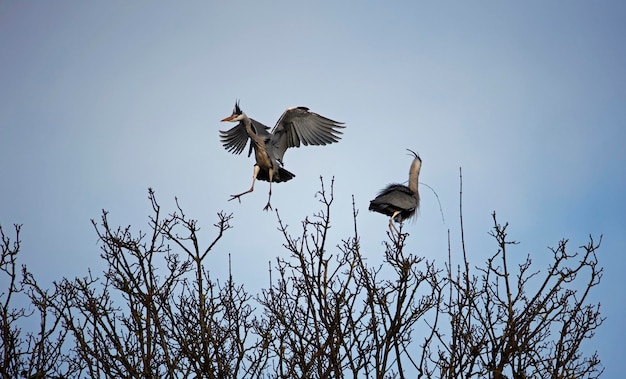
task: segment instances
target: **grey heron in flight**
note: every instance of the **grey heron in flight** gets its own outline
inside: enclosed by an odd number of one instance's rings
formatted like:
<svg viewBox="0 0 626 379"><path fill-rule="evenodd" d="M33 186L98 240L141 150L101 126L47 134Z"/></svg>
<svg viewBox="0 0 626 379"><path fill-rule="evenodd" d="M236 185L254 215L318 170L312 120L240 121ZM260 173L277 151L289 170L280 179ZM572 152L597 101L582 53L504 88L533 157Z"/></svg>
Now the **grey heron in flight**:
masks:
<svg viewBox="0 0 626 379"><path fill-rule="evenodd" d="M392 221L401 222L407 219L415 216L420 204L420 198L418 188L419 175L422 163L421 158L413 151L406 149L413 154L414 159L410 166L408 186L401 184L390 184L379 193L376 198L370 201L369 210L381 213L390 216L389 225L390 231L393 227L399 234Z"/></svg>
<svg viewBox="0 0 626 379"><path fill-rule="evenodd" d="M233 196L228 200L239 199L245 194L252 192L254 188L255 180L269 181L270 186L268 200L264 210L271 209L270 201L272 192L272 182L278 183L290 180L296 175L283 168L283 159L286 149L293 147L298 147L302 144L307 145L323 145L338 142L342 133L339 129L344 127L342 122L338 122L309 111L307 107L292 107L284 111L271 132L268 127L246 115L239 106L239 102L236 102L232 115L221 120L223 122L239 122L236 126L226 131L220 131L221 141L226 150L234 154L240 154L247 145L248 140L251 141L248 154L249 157L254 149L256 162L254 166L252 185L249 190Z"/></svg>

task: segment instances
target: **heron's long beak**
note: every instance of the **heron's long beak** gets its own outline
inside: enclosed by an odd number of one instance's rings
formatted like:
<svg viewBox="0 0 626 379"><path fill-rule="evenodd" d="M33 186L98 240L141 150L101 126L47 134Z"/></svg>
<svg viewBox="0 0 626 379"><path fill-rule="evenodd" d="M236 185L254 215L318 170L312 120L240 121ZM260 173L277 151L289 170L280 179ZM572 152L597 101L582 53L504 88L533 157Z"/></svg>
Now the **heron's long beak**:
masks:
<svg viewBox="0 0 626 379"><path fill-rule="evenodd" d="M232 120L236 117L235 115L231 115L231 116L225 118L221 120L221 122L234 121Z"/></svg>

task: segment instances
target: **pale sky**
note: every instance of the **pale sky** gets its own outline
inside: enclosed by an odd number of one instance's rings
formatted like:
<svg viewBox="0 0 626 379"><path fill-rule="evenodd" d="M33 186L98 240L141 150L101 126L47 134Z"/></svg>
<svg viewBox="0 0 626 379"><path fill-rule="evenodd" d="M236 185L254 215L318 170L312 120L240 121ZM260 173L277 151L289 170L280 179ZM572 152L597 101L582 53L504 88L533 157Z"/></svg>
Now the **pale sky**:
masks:
<svg viewBox="0 0 626 379"><path fill-rule="evenodd" d="M153 187L164 212L175 211L175 195L189 216L198 219L210 243L217 212L234 213L233 229L228 232L207 262L216 278L226 274L228 253L232 254L233 276L254 294L268 283L267 263L285 255L275 213L262 212L269 186L263 181L240 204L226 199L250 187L253 159L228 153L219 142L218 130L233 126L218 121L230 114L236 99L247 114L271 127L287 107L301 106L346 124L342 141L331 146L290 149L285 156L285 167L297 176L291 182L274 185L272 203L297 236L303 219L321 208L316 197L322 175L327 182L336 177L331 236L335 244L351 235L353 194L359 211L358 224L364 254L373 262L381 261L388 218L367 211L369 200L389 182L406 182L411 159L404 149L418 151L424 161L420 180L437 190L446 219L443 225L435 195L422 187L422 207L417 221L407 224L410 251L443 264L447 256L447 229L452 232L453 254L459 254L459 166L463 169L464 234L472 264L479 266L497 249L488 235L494 210L502 223L510 222L509 236L522 243L514 248L521 258L530 253L539 270L546 267L549 247L568 237L572 249L604 234L599 260L605 271L601 286L593 294L607 320L587 347L598 351L606 369L604 378L620 377L626 352L625 259L626 109L626 5L621 1L433 2L379 3L351 2L127 2L32 2L0 1L0 222L7 231L13 223L23 224L21 261L44 283L102 269L97 238L89 219L99 219L102 208L110 212L110 223L146 231L151 208L147 198L147 187Z"/></svg>

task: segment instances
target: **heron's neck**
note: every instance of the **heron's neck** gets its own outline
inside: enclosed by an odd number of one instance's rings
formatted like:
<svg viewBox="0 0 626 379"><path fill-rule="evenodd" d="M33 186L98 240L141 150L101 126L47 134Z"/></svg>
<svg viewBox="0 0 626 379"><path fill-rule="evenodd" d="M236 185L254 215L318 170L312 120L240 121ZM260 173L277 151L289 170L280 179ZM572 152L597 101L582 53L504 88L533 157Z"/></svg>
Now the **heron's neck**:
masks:
<svg viewBox="0 0 626 379"><path fill-rule="evenodd" d="M254 143L255 150L260 144L264 144L264 139L260 136L259 136L255 126L252 124L252 120L244 113L242 115L243 117L241 121L242 122L243 122L247 133L249 137Z"/></svg>
<svg viewBox="0 0 626 379"><path fill-rule="evenodd" d="M415 159L411 165L409 175L409 182L408 184L411 191L415 193L418 198L418 185L419 175L421 167L421 163L419 159Z"/></svg>
<svg viewBox="0 0 626 379"><path fill-rule="evenodd" d="M249 136L252 136L256 134L256 131L253 126L252 123L251 119L244 113L242 113L242 116L241 121L244 125L247 133L248 133Z"/></svg>

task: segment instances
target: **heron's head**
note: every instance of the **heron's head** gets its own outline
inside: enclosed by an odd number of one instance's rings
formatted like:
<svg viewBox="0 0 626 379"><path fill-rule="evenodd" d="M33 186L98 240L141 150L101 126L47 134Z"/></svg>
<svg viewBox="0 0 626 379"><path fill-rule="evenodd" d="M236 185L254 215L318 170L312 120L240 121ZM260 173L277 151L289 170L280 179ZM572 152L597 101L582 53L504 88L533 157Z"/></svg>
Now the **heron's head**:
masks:
<svg viewBox="0 0 626 379"><path fill-rule="evenodd" d="M231 116L225 118L220 121L224 122L228 121L231 122L237 122L242 120L245 116L245 115L239 106L239 101L236 101L236 103L232 113Z"/></svg>
<svg viewBox="0 0 626 379"><path fill-rule="evenodd" d="M413 151L409 149L406 150L409 151L413 156L413 157L421 162L421 158L418 154Z"/></svg>

